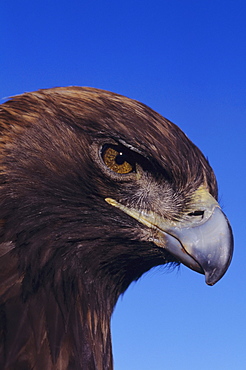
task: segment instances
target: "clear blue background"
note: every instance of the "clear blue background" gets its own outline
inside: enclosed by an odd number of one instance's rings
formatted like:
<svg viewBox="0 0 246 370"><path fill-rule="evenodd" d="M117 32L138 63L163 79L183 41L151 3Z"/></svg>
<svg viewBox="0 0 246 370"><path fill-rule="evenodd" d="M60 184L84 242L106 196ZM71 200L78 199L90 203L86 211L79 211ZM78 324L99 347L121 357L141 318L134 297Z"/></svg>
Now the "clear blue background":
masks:
<svg viewBox="0 0 246 370"><path fill-rule="evenodd" d="M246 259L245 234L246 198L245 194L246 176L245 166L246 114L246 0L209 0L205 1L157 0L108 0L64 1L60 0L10 1L5 0L1 2L0 21L0 96L4 97L41 88L71 85L83 85L106 89L140 100L180 126L183 130L202 150L215 170L219 184L221 203L232 224L235 237L235 252L232 264L224 278L213 287L206 286L202 275L197 274L182 266L179 270L168 272L162 267L152 270L131 286L117 305L112 321L115 370L208 370L246 370L246 324L245 263Z"/></svg>

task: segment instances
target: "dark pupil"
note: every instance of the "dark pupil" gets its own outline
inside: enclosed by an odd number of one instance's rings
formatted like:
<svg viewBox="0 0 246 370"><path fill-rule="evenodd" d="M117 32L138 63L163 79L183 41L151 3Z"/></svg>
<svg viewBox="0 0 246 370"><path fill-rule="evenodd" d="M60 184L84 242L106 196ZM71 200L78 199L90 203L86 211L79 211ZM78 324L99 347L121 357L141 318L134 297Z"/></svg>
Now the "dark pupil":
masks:
<svg viewBox="0 0 246 370"><path fill-rule="evenodd" d="M126 161L126 155L122 153L120 153L116 156L115 160L116 164L121 165Z"/></svg>

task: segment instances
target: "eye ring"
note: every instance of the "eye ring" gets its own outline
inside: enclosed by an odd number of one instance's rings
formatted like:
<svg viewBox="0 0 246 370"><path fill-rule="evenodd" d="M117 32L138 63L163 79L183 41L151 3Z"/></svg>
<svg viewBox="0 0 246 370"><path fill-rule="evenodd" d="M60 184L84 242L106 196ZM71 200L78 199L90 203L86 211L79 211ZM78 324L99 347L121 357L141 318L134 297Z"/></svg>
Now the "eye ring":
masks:
<svg viewBox="0 0 246 370"><path fill-rule="evenodd" d="M111 145L107 144L103 146L101 154L104 163L109 169L118 174L128 174L135 171L135 162L129 150L120 145Z"/></svg>

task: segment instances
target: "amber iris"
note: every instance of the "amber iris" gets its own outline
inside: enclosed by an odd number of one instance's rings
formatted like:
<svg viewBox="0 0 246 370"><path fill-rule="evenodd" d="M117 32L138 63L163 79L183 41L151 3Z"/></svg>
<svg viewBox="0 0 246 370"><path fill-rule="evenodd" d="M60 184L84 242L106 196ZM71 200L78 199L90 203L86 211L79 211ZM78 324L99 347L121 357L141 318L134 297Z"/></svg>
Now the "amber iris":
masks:
<svg viewBox="0 0 246 370"><path fill-rule="evenodd" d="M107 167L111 169L113 171L120 174L127 174L133 171L133 166L128 160L128 155L122 150L116 147L114 148L109 146L103 150L102 156L103 160Z"/></svg>

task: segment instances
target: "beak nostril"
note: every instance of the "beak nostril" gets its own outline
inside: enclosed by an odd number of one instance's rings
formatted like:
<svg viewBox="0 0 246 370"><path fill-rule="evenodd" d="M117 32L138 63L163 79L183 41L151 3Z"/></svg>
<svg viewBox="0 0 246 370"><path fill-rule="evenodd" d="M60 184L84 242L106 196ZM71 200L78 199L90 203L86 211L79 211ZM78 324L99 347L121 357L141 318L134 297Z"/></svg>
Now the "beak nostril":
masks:
<svg viewBox="0 0 246 370"><path fill-rule="evenodd" d="M193 212L188 213L188 216L192 216L190 217L196 216L200 216L202 219L204 215L204 211L200 210L198 210Z"/></svg>

